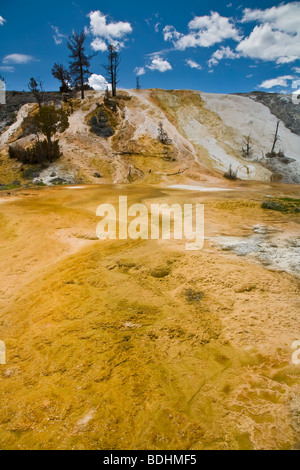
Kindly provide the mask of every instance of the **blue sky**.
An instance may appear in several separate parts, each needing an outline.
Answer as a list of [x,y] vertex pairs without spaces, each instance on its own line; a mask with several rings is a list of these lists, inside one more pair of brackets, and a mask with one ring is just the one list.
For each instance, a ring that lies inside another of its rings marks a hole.
[[192,89],[216,93],[247,92],[256,90],[289,93],[300,88],[300,2],[278,2],[266,0],[245,2],[230,0],[223,2],[213,0],[209,3],[192,0],[181,1],[155,0],[147,3],[135,0],[107,2],[87,0],[40,0],[16,1],[0,0],[0,73],[5,77],[7,89],[26,90],[30,76],[40,77],[46,90],[57,90],[60,84],[50,75],[54,62],[68,63],[67,37],[75,30],[80,31],[85,28],[88,34],[86,43],[89,54],[97,51],[90,68],[92,74],[91,83],[98,88],[105,85],[101,66],[105,61],[105,49],[109,42],[118,46],[121,54],[120,86],[124,88],[135,88],[136,74],[140,74],[142,88]]

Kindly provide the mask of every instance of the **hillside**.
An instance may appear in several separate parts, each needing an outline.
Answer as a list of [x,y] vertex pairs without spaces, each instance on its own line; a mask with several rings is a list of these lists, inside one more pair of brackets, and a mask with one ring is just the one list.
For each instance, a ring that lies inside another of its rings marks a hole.
[[[33,183],[51,184],[51,181],[81,184],[92,184],[135,182],[152,183],[169,182],[174,184],[195,182],[214,183],[218,182],[227,183],[222,176],[231,166],[241,180],[272,181],[294,183],[300,183],[300,154],[299,110],[292,102],[290,97],[285,97],[285,107],[281,113],[277,99],[259,94],[246,96],[228,95],[216,95],[190,91],[133,90],[121,91],[119,99],[107,105],[103,104],[104,92],[88,92],[85,100],[72,99],[63,105],[68,109],[70,126],[65,133],[59,136],[63,157],[48,168],[26,168],[8,158],[8,144],[28,145],[34,136],[22,136],[22,120],[36,107],[30,94],[22,93],[9,97],[8,105],[0,110],[0,128],[3,132],[0,137],[1,164],[0,169],[0,185],[9,185],[18,180],[23,186]],[[93,115],[98,116],[99,111],[103,114],[113,135],[108,137],[105,133],[98,135],[92,132],[89,123]],[[285,158],[265,158],[266,153],[270,152],[278,119],[281,119],[277,151],[283,150]],[[172,143],[164,145],[157,141],[158,127],[161,121]],[[248,135],[251,140],[251,155],[243,156],[242,147]],[[58,102],[58,94],[49,94],[47,100]],[[34,177],[24,178],[24,174]]]

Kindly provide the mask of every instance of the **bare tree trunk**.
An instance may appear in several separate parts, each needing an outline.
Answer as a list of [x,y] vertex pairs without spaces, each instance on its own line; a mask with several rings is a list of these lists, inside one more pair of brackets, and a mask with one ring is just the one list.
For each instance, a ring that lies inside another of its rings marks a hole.
[[48,135],[46,136],[49,148],[49,151],[52,158],[53,150],[53,144],[51,138],[52,137]]
[[82,65],[80,66],[81,74],[81,98],[83,101],[84,97],[84,86],[83,71]]
[[275,134],[272,148],[271,153],[274,153],[276,144],[278,142],[279,138],[278,134],[280,123],[280,121],[277,122],[276,130]]
[[115,81],[114,65],[113,62],[113,54],[111,54],[111,59],[110,57],[111,63],[111,73],[112,89],[112,96],[114,97],[116,96]]
[[112,91],[112,96],[116,98],[117,91],[117,87],[118,79],[117,81],[118,74],[118,70],[120,63],[119,54],[116,48],[112,45],[108,46],[108,51],[107,64],[103,66],[107,73],[106,77],[109,83],[111,83]]

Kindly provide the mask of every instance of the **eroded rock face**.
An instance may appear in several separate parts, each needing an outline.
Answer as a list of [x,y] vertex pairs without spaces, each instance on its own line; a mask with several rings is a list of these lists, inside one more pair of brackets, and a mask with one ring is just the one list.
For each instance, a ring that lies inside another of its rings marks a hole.
[[[6,105],[0,105],[0,134],[7,128],[15,122],[16,115],[20,109],[24,104],[32,103],[36,103],[35,99],[31,93],[27,92],[7,91],[6,94]],[[62,95],[57,92],[44,92],[45,102],[53,101],[57,104],[61,103],[62,99]]]
[[114,131],[113,129],[110,125],[107,117],[105,113],[101,108],[100,110],[97,115],[98,116],[93,116],[90,121],[90,124],[93,132],[99,137],[108,138],[114,135]]
[[[246,95],[219,95],[186,90],[178,91],[144,90],[139,92],[131,91],[116,101],[109,99],[99,92],[87,92],[85,100],[74,99],[69,102],[69,129],[58,137],[63,155],[58,163],[61,167],[53,166],[43,183],[48,185],[52,173],[69,181],[69,174],[76,179],[78,174],[88,183],[95,183],[99,177],[94,175],[100,173],[103,182],[132,182],[142,179],[149,182],[157,182],[165,178],[183,177],[176,183],[185,183],[185,177],[198,181],[199,177],[223,179],[230,167],[239,180],[265,181],[300,184],[300,111],[289,96],[261,93],[254,93]],[[8,157],[8,145],[13,142],[26,146],[35,138],[22,134],[22,121],[33,108],[31,104],[34,100],[30,93],[20,92],[8,92],[7,106],[0,108],[0,133],[11,121],[16,120],[0,137],[1,166],[0,171],[0,182],[9,183],[22,177],[19,168],[13,168],[13,162]],[[267,158],[271,151],[278,119],[280,119],[279,135],[280,139],[275,148],[276,158]],[[173,143],[166,145],[158,141],[158,131],[160,123]],[[63,96],[58,93],[46,93],[45,102],[51,100],[62,100]],[[243,143],[248,135],[251,141],[251,153],[243,153]]]
[[274,115],[285,124],[285,126],[289,129],[295,134],[300,136],[300,105],[294,103],[292,99],[292,95],[285,95],[269,93],[259,92],[256,92],[248,94],[240,94],[243,96],[247,96],[252,99],[256,101],[261,103],[269,108],[272,114]]

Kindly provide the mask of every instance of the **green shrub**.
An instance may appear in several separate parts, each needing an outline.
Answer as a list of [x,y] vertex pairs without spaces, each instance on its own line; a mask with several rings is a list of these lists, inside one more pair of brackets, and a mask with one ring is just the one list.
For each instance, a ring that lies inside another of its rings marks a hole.
[[93,132],[94,133],[98,136],[106,139],[114,135],[114,131],[109,122],[109,120],[106,114],[102,108],[101,107],[97,115],[95,115],[91,118],[89,123]]
[[265,201],[264,203],[263,201],[262,208],[265,209],[272,210],[280,212],[286,212],[286,209],[284,205],[278,202],[274,201]]
[[25,164],[38,164],[51,163],[58,159],[61,155],[61,153],[59,145],[59,141],[55,141],[50,144],[47,140],[45,140],[36,142],[33,146],[26,149],[18,145],[9,146],[9,157],[17,160]]
[[232,170],[232,166],[230,165],[229,169],[224,175],[225,178],[232,180],[237,180],[237,171]]
[[288,198],[280,198],[277,200],[272,200],[263,202],[262,207],[264,209],[272,210],[277,211],[283,213],[294,213],[298,214],[300,211],[300,199]]
[[274,152],[270,152],[266,154],[266,158],[277,158],[282,159],[286,158],[284,153],[281,151],[277,152],[273,151]]

